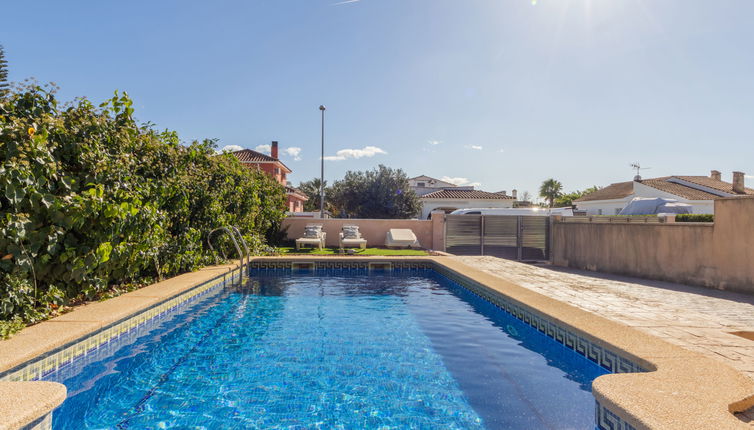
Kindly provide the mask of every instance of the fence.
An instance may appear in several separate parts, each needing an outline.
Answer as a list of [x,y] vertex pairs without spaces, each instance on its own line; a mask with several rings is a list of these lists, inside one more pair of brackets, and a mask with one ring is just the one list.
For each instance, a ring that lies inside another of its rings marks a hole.
[[447,252],[457,255],[486,255],[518,260],[549,260],[549,248],[550,224],[549,217],[543,216],[472,215],[446,215],[445,220],[445,248]]

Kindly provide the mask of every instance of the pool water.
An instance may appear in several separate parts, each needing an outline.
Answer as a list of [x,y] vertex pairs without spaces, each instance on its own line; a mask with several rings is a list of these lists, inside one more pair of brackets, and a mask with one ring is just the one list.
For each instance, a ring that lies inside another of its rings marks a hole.
[[70,397],[53,414],[54,429],[135,428],[245,429],[250,428],[321,429],[594,429],[594,403],[590,382],[607,371],[431,270],[384,272],[317,271],[298,275],[273,270],[253,272],[248,285],[215,292],[119,339],[116,343],[44,378],[66,384]]

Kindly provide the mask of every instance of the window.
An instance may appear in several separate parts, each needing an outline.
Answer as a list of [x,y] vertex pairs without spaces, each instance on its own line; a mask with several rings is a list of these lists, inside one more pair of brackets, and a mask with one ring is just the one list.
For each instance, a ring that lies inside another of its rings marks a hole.
[[418,182],[417,185],[417,187],[426,187],[426,183],[424,182]]
[[616,208],[615,211],[615,215],[617,215],[621,212],[622,208]]
[[598,209],[598,215],[603,215],[603,211],[602,209]]

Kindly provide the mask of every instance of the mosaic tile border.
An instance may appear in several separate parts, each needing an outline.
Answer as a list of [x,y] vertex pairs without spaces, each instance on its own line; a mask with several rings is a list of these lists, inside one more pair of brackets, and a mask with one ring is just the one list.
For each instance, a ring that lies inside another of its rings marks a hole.
[[535,328],[542,333],[598,364],[612,373],[631,373],[646,372],[647,370],[635,363],[553,322],[548,318],[532,311],[527,307],[514,303],[508,298],[502,294],[494,291],[483,285],[460,275],[442,266],[435,266],[434,270],[449,280],[464,287],[476,295],[491,303],[529,325]]
[[78,359],[85,357],[93,351],[113,345],[114,341],[136,330],[155,318],[165,317],[168,312],[189,304],[217,289],[240,281],[240,271],[235,270],[216,277],[180,294],[107,326],[101,329],[6,371],[0,373],[0,381],[29,381],[40,380],[50,373],[72,364]]
[[[296,264],[313,264],[315,270],[324,269],[361,269],[368,270],[370,265],[390,263],[393,269],[430,269],[435,267],[433,263],[428,261],[406,260],[408,261],[372,260],[365,260],[359,261],[355,259],[349,261],[337,260],[333,261],[311,260],[268,260],[263,259],[259,260],[252,260],[250,264],[250,269],[294,269]],[[307,271],[312,269],[303,269]],[[385,270],[383,269],[374,269],[377,270]]]
[[[462,276],[455,272],[439,264],[433,267],[438,274],[463,287],[483,299],[488,301],[551,338],[613,373],[631,373],[646,372],[647,370],[635,363],[599,345],[552,322],[549,318],[536,314],[526,307],[514,303],[502,294],[494,291],[482,284]],[[595,400],[595,422],[599,430],[636,430],[619,416]]]
[[626,422],[624,420],[597,401],[596,400],[595,411],[595,422],[599,430],[637,430],[633,426]]
[[52,412],[50,412],[23,427],[22,426],[21,430],[48,430],[52,429]]
[[[547,317],[534,312],[528,307],[514,303],[511,299],[438,263],[427,261],[392,261],[394,269],[432,269],[439,275],[469,291],[475,295],[489,302],[563,345],[613,373],[631,373],[648,372],[646,369],[630,360],[555,323]],[[595,422],[599,430],[634,430],[636,429],[597,401],[595,411]],[[314,264],[316,269],[351,269],[368,270],[369,261],[321,261],[305,261]],[[251,269],[292,269],[291,260],[260,260],[251,262]]]

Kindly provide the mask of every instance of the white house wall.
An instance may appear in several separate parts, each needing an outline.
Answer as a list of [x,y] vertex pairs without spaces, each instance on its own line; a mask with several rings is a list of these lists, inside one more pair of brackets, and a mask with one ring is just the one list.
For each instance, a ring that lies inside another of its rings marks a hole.
[[586,211],[587,215],[615,215],[623,209],[634,196],[627,197],[629,198],[606,200],[596,200],[592,201],[576,202],[577,210]]
[[714,200],[689,200],[667,192],[636,182],[634,182],[634,192],[636,197],[644,197],[653,198],[657,197],[670,199],[674,199],[681,203],[691,204],[692,208],[692,213],[697,214],[714,214]]
[[470,199],[466,200],[450,199],[433,199],[431,200],[425,200],[421,201],[422,205],[421,219],[427,219],[433,210],[443,208],[441,209],[450,208],[460,209],[473,208],[513,208],[514,199],[499,200],[481,199]]

